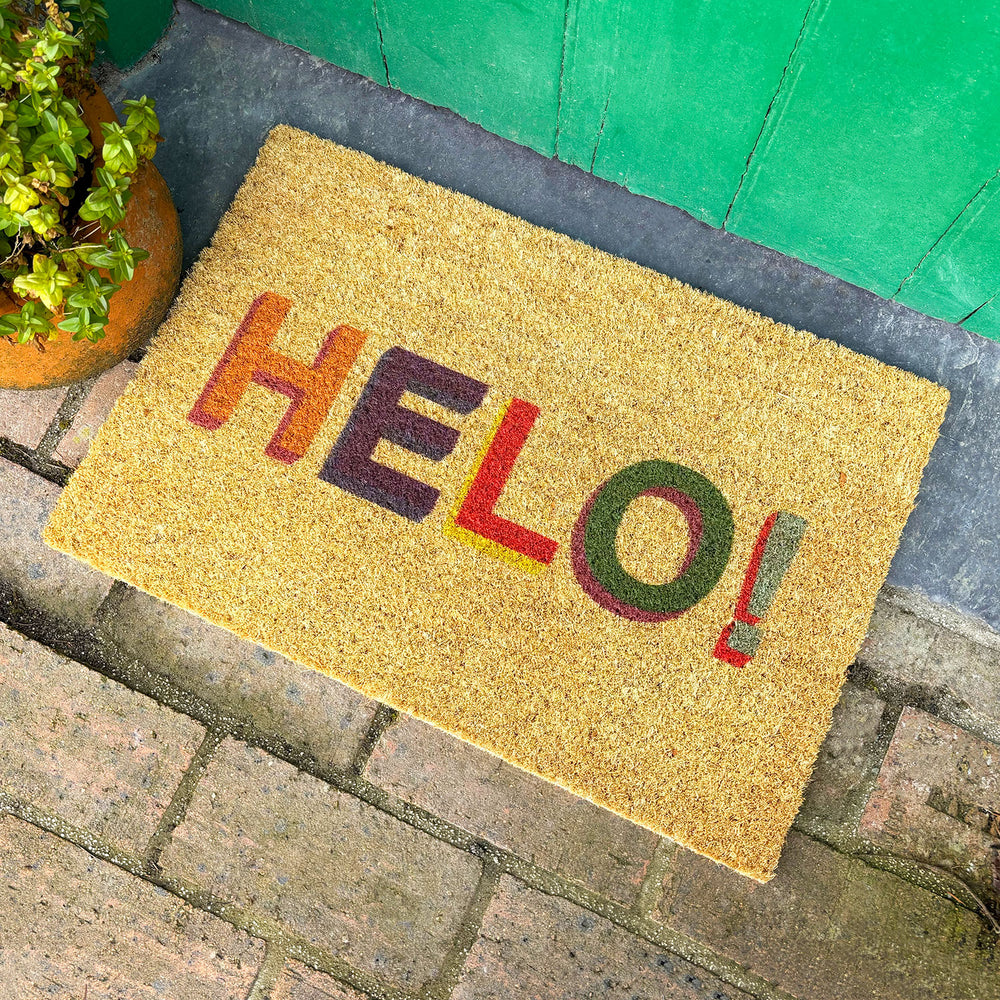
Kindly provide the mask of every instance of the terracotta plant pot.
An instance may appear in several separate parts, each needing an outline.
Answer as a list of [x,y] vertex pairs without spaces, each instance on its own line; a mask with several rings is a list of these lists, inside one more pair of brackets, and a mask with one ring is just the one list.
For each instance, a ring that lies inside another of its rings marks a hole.
[[[71,334],[60,330],[57,339],[45,342],[43,351],[34,343],[16,344],[0,336],[0,388],[26,389],[55,387],[79,381],[109,369],[146,343],[164,318],[176,292],[181,272],[182,248],[179,220],[166,183],[151,162],[144,164],[131,183],[132,194],[122,226],[130,244],[148,250],[151,256],[137,265],[133,278],[112,296],[105,337],[95,343],[86,340],[74,341]],[[82,101],[84,116],[97,151],[104,144],[99,122],[117,120],[114,111],[100,89]],[[0,315],[20,307],[6,291],[0,290]]]

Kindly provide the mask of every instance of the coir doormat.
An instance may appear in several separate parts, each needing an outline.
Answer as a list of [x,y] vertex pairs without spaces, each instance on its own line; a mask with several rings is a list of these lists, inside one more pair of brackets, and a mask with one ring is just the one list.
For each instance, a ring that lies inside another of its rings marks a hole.
[[271,135],[143,364],[63,495],[45,535],[52,546],[465,739],[756,879],[771,877],[850,663],[863,636],[947,403],[943,388],[808,335],[283,125]]

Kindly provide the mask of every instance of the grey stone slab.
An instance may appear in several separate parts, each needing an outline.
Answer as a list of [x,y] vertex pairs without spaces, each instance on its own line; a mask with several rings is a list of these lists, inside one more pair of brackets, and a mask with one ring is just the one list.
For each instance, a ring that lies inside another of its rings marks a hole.
[[490,134],[456,116],[341,70],[183,0],[178,0],[176,22],[152,55],[128,74],[106,71],[104,79],[113,102],[143,93],[156,97],[165,137],[156,161],[172,189],[181,215],[188,264],[204,248],[271,126],[280,121],[314,132],[534,222],[630,259],[769,316],[935,380],[950,389],[953,399],[889,577],[891,584],[915,590],[1000,627],[1000,531],[1000,420],[1000,345],[867,292],[784,255],[699,223],[682,211],[651,200]]

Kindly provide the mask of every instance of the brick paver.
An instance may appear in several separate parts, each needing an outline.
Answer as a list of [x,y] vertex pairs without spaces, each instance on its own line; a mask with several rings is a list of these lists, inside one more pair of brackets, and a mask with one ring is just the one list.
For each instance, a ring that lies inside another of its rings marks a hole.
[[107,841],[111,845],[139,854],[154,831],[205,732],[200,725],[0,625],[0,789],[17,799],[29,803]]
[[470,902],[481,872],[477,860],[266,754],[233,740],[226,740],[208,768],[185,817],[160,859],[165,872],[281,923],[310,942],[395,984],[416,988],[437,973]]
[[263,946],[215,917],[199,912],[172,895],[37,828],[8,815],[0,817],[0,996],[7,1000],[47,997],[65,1000],[209,1000],[245,1000],[263,957]]
[[46,546],[41,539],[41,529],[47,521],[59,495],[60,489],[8,460],[0,459],[0,558],[0,576],[32,605],[66,622],[86,627],[92,623],[96,610],[111,588],[112,579]]
[[976,945],[982,925],[972,913],[942,898],[829,849],[793,832],[788,839],[774,880],[762,886],[687,851],[678,852],[662,909],[663,918],[674,928],[702,942],[802,1000],[992,1000],[1000,998],[1000,978]]
[[0,436],[31,449],[37,448],[68,392],[67,386],[53,389],[35,390],[18,390],[0,389]]
[[901,683],[945,692],[951,697],[959,717],[954,720],[961,724],[974,724],[988,735],[1000,739],[1000,648],[980,643],[881,601],[876,606],[868,634],[857,657],[860,662]]
[[335,680],[243,640],[183,610],[130,588],[115,609],[102,614],[98,631],[123,654],[168,677],[175,684],[205,700],[226,715],[250,721],[258,731],[304,750],[322,765],[343,768],[350,762],[373,718],[377,703]]
[[270,1000],[368,1000],[365,996],[345,986],[330,976],[307,967],[297,962],[289,962],[286,966],[271,993]]
[[373,782],[484,839],[582,882],[596,891],[629,904],[636,899],[657,840],[655,834],[423,722],[404,715],[383,734],[373,753],[365,775]]
[[511,877],[504,876],[485,915],[479,937],[471,948],[453,998],[457,1000],[573,1000],[586,997],[611,997],[632,1000],[744,1000],[746,994],[663,949],[628,932],[566,900],[535,892]]
[[902,713],[871,797],[861,821],[859,833],[892,853],[910,857],[952,870],[964,879],[973,881],[980,892],[994,896],[993,880],[1000,872],[994,867],[997,854],[993,846],[1000,846],[1000,747],[916,709],[906,708]]
[[854,831],[865,805],[868,789],[878,770],[880,759],[878,753],[879,730],[886,704],[874,694],[849,683],[844,686],[833,714],[833,722],[820,750],[811,780],[805,791],[800,817],[809,817],[845,833]]
[[114,403],[138,368],[134,362],[124,361],[101,375],[83,402],[68,429],[53,452],[53,457],[75,469],[86,454],[97,431],[108,415]]

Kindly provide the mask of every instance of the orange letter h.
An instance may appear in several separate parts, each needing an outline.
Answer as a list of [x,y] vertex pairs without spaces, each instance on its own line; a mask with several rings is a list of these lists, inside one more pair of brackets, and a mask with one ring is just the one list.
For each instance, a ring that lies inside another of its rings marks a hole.
[[266,292],[255,299],[189,415],[189,421],[214,431],[230,418],[251,382],[289,397],[292,402],[265,450],[268,456],[290,465],[304,455],[326,416],[367,336],[350,326],[339,326],[329,333],[311,367],[274,351],[269,347],[292,304],[290,300],[272,292]]

